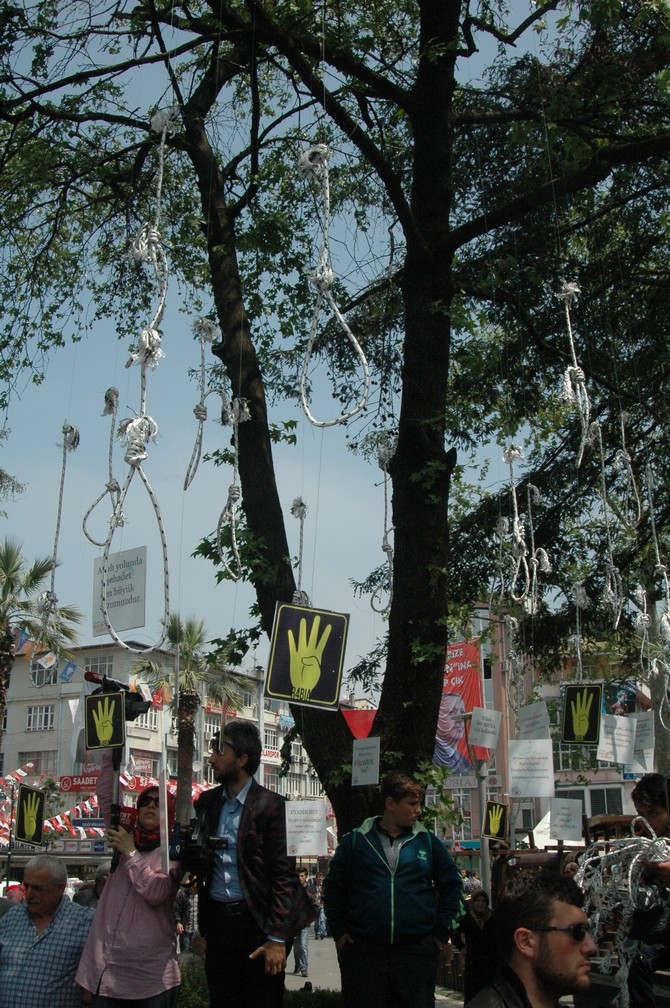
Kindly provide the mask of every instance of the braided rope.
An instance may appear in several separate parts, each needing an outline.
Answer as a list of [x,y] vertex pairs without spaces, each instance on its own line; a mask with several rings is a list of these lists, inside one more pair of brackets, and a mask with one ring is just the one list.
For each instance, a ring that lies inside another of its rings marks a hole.
[[[86,512],[82,522],[82,529],[89,542],[98,547],[104,547],[106,540],[100,541],[94,539],[88,530],[88,521],[92,513],[105,497],[109,493],[112,506],[112,514],[116,513],[120,492],[120,486],[113,473],[113,447],[115,434],[119,392],[116,388],[110,387],[106,392],[104,398],[104,407],[102,415],[110,415],[110,430],[108,446],[108,481],[103,490]],[[119,524],[124,525],[123,517],[121,514]]]
[[605,571],[605,580],[602,598],[605,605],[611,608],[613,616],[613,628],[617,629],[622,615],[624,599],[623,583],[619,569],[615,564],[611,529],[609,499],[608,495],[602,429],[599,422],[595,421],[591,426],[590,441],[597,443],[600,463],[600,485],[599,490],[606,533],[607,545],[607,561]]
[[[165,638],[169,614],[169,569],[166,533],[157,497],[142,467],[142,463],[147,457],[147,445],[157,441],[158,426],[151,416],[147,415],[147,370],[155,368],[164,355],[161,346],[162,337],[158,328],[163,318],[168,288],[168,262],[161,243],[160,224],[166,141],[178,129],[179,113],[175,108],[158,111],[151,119],[151,131],[159,134],[154,220],[143,224],[132,244],[131,254],[137,261],[150,266],[158,293],[155,311],[147,327],[141,331],[126,363],[126,368],[136,365],[140,366],[140,407],[136,416],[124,419],[118,427],[117,436],[126,444],[124,459],[129,468],[122,489],[118,492],[110,521],[110,528],[104,544],[101,584],[101,610],[106,629],[118,645],[135,654],[144,654],[161,646]],[[157,524],[162,548],[164,610],[161,622],[162,630],[159,641],[146,648],[133,648],[121,640],[111,622],[107,605],[107,585],[109,556],[116,531],[126,523],[123,509],[135,472],[138,472],[149,498]],[[110,494],[116,495],[110,464]]]
[[629,418],[627,413],[622,412],[620,416],[621,440],[622,447],[616,451],[613,463],[615,470],[623,474],[623,500],[622,519],[624,523],[635,528],[640,524],[642,513],[642,505],[632,467],[631,458],[626,448],[625,425]]
[[578,363],[575,346],[571,318],[571,305],[576,302],[580,289],[578,285],[564,281],[560,290],[555,296],[563,302],[568,336],[572,360],[572,366],[568,367],[564,375],[562,397],[563,401],[576,407],[579,414],[582,433],[576,461],[577,469],[581,464],[587,441],[590,424],[590,403],[586,383],[585,375]]
[[575,680],[580,683],[583,679],[583,657],[582,646],[583,640],[581,630],[581,610],[589,608],[591,601],[582,583],[579,582],[574,584],[571,591],[572,597],[575,607],[575,633],[568,638],[568,644],[574,648],[576,657],[576,671]]
[[[298,163],[298,172],[303,180],[320,179],[323,205],[322,238],[317,267],[306,275],[317,291],[317,295],[308,342],[303,363],[300,380],[300,395],[302,407],[309,421],[316,427],[323,428],[346,423],[365,408],[369,397],[370,375],[367,360],[360,345],[340,311],[333,297],[331,290],[335,278],[330,259],[329,242],[330,218],[330,195],[328,161],[331,152],[325,144],[318,144],[300,156]],[[363,389],[357,403],[349,410],[330,420],[320,421],[313,416],[308,405],[307,387],[307,377],[317,333],[318,321],[324,299],[354,350],[363,373]]]
[[291,508],[291,512],[292,516],[298,519],[300,524],[299,539],[299,547],[297,571],[298,575],[296,589],[293,594],[293,603],[297,605],[310,605],[309,599],[306,593],[301,589],[303,560],[304,538],[304,525],[308,510],[306,503],[299,497],[294,499]]
[[[239,504],[241,493],[239,482],[238,462],[239,452],[238,434],[239,424],[250,419],[250,415],[246,401],[240,398],[233,399],[232,404],[223,393],[222,423],[233,427],[233,447],[234,463],[233,483],[229,487],[227,501],[217,523],[216,544],[218,554],[228,574],[233,581],[241,580],[243,574],[237,539],[237,528]],[[223,532],[226,527],[230,528],[232,561],[227,558],[223,541]]]
[[383,472],[384,504],[383,534],[381,548],[386,557],[386,574],[388,589],[388,598],[385,604],[382,604],[382,594],[384,587],[382,583],[377,586],[370,598],[370,604],[373,611],[381,615],[387,615],[391,607],[393,596],[393,568],[394,552],[389,537],[393,532],[393,526],[388,523],[389,508],[388,491],[390,479],[389,474],[389,464],[393,456],[394,451],[390,443],[390,437],[388,433],[384,433],[379,436],[377,457],[379,465]]
[[[60,647],[60,641],[58,607],[58,598],[55,590],[56,570],[58,559],[58,548],[62,518],[64,491],[68,453],[75,451],[80,444],[80,436],[77,428],[65,422],[62,428],[63,439],[61,475],[59,489],[56,526],[54,539],[50,585],[50,589],[41,593],[37,602],[37,608],[41,618],[40,629],[32,653],[37,654],[48,633],[51,625],[55,632],[56,644],[55,649],[56,663],[59,659]],[[37,687],[38,683],[34,680],[31,661],[30,666],[30,682],[33,687]]]
[[223,393],[217,389],[206,390],[206,346],[220,339],[220,331],[216,325],[206,318],[201,318],[194,321],[193,328],[195,336],[200,342],[200,361],[199,384],[200,395],[198,403],[194,408],[193,412],[198,422],[198,426],[194,446],[184,481],[183,489],[187,490],[194,478],[200,462],[202,447],[204,422],[207,418],[206,399],[213,392],[218,392],[223,398]]

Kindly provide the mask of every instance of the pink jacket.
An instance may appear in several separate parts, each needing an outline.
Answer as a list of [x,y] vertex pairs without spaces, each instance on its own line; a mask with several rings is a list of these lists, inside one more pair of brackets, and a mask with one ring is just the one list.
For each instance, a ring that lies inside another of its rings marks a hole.
[[[124,999],[143,999],[155,996],[180,984],[173,907],[177,884],[173,876],[162,871],[160,848],[128,858],[122,856],[116,871],[109,876],[102,893],[76,975],[77,982],[85,989],[100,996]],[[110,759],[104,759],[98,785],[98,799],[105,818],[108,823],[113,771]]]

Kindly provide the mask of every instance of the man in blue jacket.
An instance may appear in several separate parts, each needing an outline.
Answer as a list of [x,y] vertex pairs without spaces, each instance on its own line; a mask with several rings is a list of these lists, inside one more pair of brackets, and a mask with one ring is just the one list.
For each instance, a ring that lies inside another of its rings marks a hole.
[[433,1008],[438,955],[463,912],[463,893],[461,877],[444,844],[418,822],[425,794],[422,785],[407,772],[395,771],[381,782],[382,815],[370,818],[340,840],[324,883],[324,905],[329,928],[337,946],[344,1008]]

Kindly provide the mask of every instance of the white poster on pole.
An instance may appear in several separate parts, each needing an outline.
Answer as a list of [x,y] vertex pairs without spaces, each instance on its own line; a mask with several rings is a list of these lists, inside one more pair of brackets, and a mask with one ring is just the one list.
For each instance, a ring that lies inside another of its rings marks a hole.
[[328,853],[326,825],[326,803],[321,800],[294,800],[285,802],[287,846],[287,853],[293,857],[326,857]]
[[549,716],[546,701],[542,700],[523,706],[519,709],[518,717],[519,739],[546,739],[551,737],[550,730]]
[[379,783],[380,737],[374,737],[363,739],[353,739],[352,769],[352,786],[373,785]]
[[597,756],[599,760],[623,764],[630,764],[633,760],[635,747],[636,719],[612,714],[603,714],[601,720]]
[[533,739],[531,740],[510,740],[508,744],[510,789],[511,798],[554,797],[554,773],[552,743],[551,739]]
[[496,749],[502,715],[500,711],[492,710],[479,707],[475,707],[472,712],[472,716],[468,738],[469,745],[491,749]]
[[[147,548],[143,546],[109,555],[106,567],[106,605],[108,618],[115,631],[120,632],[145,626]],[[93,618],[93,636],[99,636],[109,633],[103,617],[102,606],[102,593],[103,573],[105,569],[104,557],[98,557],[94,562],[92,618]]]
[[582,841],[582,800],[556,797],[550,800],[550,838],[566,841]]

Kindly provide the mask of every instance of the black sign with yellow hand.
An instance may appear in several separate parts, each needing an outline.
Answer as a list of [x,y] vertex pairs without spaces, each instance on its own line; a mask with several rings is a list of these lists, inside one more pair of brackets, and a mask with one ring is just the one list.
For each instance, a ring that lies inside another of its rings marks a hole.
[[120,747],[125,743],[125,695],[121,691],[98,693],[85,697],[86,712],[85,727],[86,748],[90,750]]
[[481,835],[486,838],[502,840],[507,836],[507,828],[508,808],[506,804],[493,801],[487,801],[485,810],[484,821],[482,826]]
[[19,785],[15,833],[15,839],[23,843],[41,846],[43,842],[44,821],[45,813],[45,794],[41,791],[26,785]]
[[601,714],[602,696],[602,684],[574,684],[565,687],[564,700],[562,739],[564,743],[591,745],[598,743]]
[[265,695],[274,699],[284,699],[294,703],[325,708],[338,708],[349,615],[286,604],[277,605],[272,636],[271,649]]

